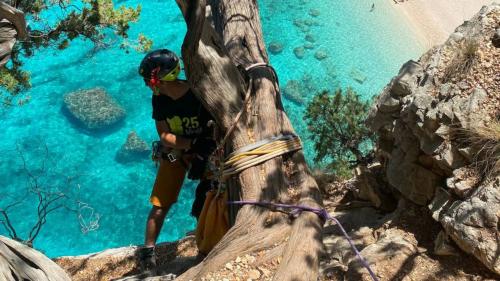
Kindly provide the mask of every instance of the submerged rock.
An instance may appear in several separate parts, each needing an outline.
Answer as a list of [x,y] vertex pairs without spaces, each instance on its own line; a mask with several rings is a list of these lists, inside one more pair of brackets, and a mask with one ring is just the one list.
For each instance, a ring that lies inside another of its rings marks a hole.
[[316,59],[321,61],[322,60],[323,60],[328,57],[328,53],[326,51],[322,50],[318,50],[315,54],[316,55],[314,55]]
[[365,74],[360,71],[359,69],[355,68],[353,68],[349,74],[352,79],[361,84],[363,84],[366,80],[367,79]]
[[122,162],[126,162],[132,160],[137,157],[147,157],[150,153],[150,149],[148,145],[144,140],[139,137],[135,131],[131,131],[128,135],[126,141],[118,152],[116,156],[118,161]]
[[67,94],[64,98],[64,105],[71,115],[73,117],[79,121],[85,127],[92,130],[101,129],[114,125],[125,118],[125,110],[110,96],[101,87],[88,90],[81,90]]
[[320,15],[320,11],[317,9],[310,9],[309,11],[309,15],[310,15],[314,17],[316,17]]
[[316,37],[315,39],[314,35],[310,34],[308,34],[305,36],[305,40],[311,43],[317,42],[316,41]]
[[298,59],[302,59],[305,55],[305,51],[304,47],[298,47],[294,48],[294,51],[293,51],[295,55]]
[[299,82],[295,80],[291,80],[289,81],[288,81],[284,89],[283,90],[284,97],[300,105],[304,104],[304,100],[301,93],[301,89],[300,82]]
[[282,52],[283,50],[283,44],[279,42],[274,41],[270,43],[268,49],[272,54],[278,54]]

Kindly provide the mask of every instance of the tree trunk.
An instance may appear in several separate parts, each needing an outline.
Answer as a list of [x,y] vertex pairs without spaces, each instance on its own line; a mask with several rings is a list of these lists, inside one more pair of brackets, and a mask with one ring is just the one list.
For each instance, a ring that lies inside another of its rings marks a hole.
[[[243,101],[248,88],[250,92],[250,100],[225,147],[227,154],[241,147],[266,138],[283,134],[294,134],[294,130],[283,108],[278,86],[273,71],[268,67],[255,67],[245,72],[245,68],[257,63],[268,63],[268,58],[262,36],[259,14],[256,1],[244,0],[212,0],[207,7],[205,0],[176,0],[184,15],[188,28],[182,48],[182,53],[188,80],[195,93],[213,116],[224,135],[234,122],[235,117],[244,105]],[[266,251],[262,263],[274,259],[274,280],[316,280],[318,275],[319,255],[322,248],[322,221],[316,214],[305,212],[291,222],[286,215],[258,207],[246,205],[239,210],[234,225],[224,237],[201,263],[180,276],[179,280],[199,280],[208,273],[219,269],[238,256]],[[231,192],[238,191],[242,200],[270,201],[291,204],[298,204],[321,208],[322,203],[317,185],[306,165],[302,150],[271,159],[264,163],[247,169],[227,181]]]

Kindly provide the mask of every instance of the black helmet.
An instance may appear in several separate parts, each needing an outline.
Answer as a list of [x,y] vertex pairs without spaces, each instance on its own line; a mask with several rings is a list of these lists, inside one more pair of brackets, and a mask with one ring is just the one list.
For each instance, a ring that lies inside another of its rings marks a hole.
[[179,73],[180,69],[179,59],[177,55],[173,52],[167,49],[160,49],[151,52],[146,55],[141,62],[139,69],[139,73],[144,79],[147,85],[151,80],[151,79],[156,80],[161,78],[177,69],[176,73],[172,73],[176,78]]

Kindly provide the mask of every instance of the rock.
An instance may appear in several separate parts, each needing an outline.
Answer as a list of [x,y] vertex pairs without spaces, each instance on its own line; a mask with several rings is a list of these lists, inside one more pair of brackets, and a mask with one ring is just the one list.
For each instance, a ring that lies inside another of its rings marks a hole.
[[320,11],[317,9],[310,9],[309,11],[309,15],[310,15],[314,17],[316,17],[320,15]]
[[379,110],[384,113],[389,113],[397,111],[401,108],[401,105],[399,100],[395,99],[391,96],[390,95],[386,95],[379,105]]
[[307,34],[305,37],[305,40],[311,43],[312,43],[316,42],[316,38],[311,34]]
[[447,187],[455,194],[464,200],[470,194],[479,183],[481,177],[477,173],[474,168],[462,167],[453,171],[453,176],[447,179],[446,182]]
[[460,42],[464,37],[463,33],[459,32],[455,32],[451,34],[449,38],[453,41],[456,42]]
[[[411,241],[402,236],[402,233],[394,231],[396,232],[385,232],[376,243],[368,246],[360,252],[375,273],[384,272],[383,280],[396,280],[395,276],[407,261],[412,259],[412,256],[418,253],[418,249],[416,245],[416,241]],[[371,280],[367,271],[358,259],[354,259],[349,265],[349,269],[344,280]]]
[[293,51],[295,55],[298,59],[302,59],[305,55],[305,51],[304,47],[295,47]]
[[271,53],[276,55],[277,54],[281,53],[283,51],[283,47],[282,43],[274,41],[269,44],[268,49]]
[[494,47],[499,48],[500,48],[500,28],[497,28],[495,31],[495,32],[491,40],[492,40],[492,43]]
[[314,56],[316,59],[321,61],[322,60],[328,57],[328,56],[327,52],[326,52],[322,50],[318,50],[315,54]]
[[284,97],[300,105],[305,103],[301,93],[301,89],[300,82],[299,82],[295,80],[291,80],[289,81],[288,81],[284,89],[283,90]]
[[136,157],[146,157],[150,155],[150,148],[146,142],[138,136],[135,131],[131,131],[128,135],[126,141],[118,152],[116,157],[118,161],[122,162],[126,162],[132,160]]
[[[356,189],[356,196],[361,199],[370,201],[377,208],[387,211],[392,211],[396,207],[394,200],[391,200],[388,195],[383,193],[382,188],[377,181],[372,169],[377,169],[377,167],[369,169],[369,168],[362,166],[358,166],[354,171],[355,177],[355,181],[354,185]],[[379,164],[379,168],[381,168]]]
[[410,94],[416,91],[418,76],[422,76],[423,72],[422,66],[417,62],[410,60],[402,66],[397,77],[395,78],[392,86],[391,93],[396,97],[402,97]]
[[500,211],[500,175],[494,179],[478,187],[466,201],[457,201],[441,216],[440,221],[446,232],[462,250],[473,255],[491,270],[500,275],[499,241],[498,238],[498,230]]
[[251,270],[250,270],[248,274],[248,278],[252,279],[253,280],[257,280],[259,279],[261,275],[260,271],[253,269]]
[[459,255],[459,253],[455,247],[449,239],[448,235],[443,231],[440,231],[434,242],[434,254],[444,256],[455,255]]
[[307,49],[312,49],[314,48],[314,44],[310,42],[306,42],[305,44],[304,42],[304,48]]
[[366,80],[367,78],[365,74],[358,69],[357,68],[353,68],[349,74],[352,79],[361,84],[363,84]]
[[444,188],[440,187],[439,186],[436,190],[435,196],[431,202],[428,206],[429,210],[431,211],[432,217],[434,220],[439,221],[441,216],[451,205],[454,201],[450,194]]
[[65,271],[50,259],[34,249],[23,244],[3,236],[0,236],[0,274],[1,280],[12,281],[16,280],[31,281],[69,281],[71,280]]
[[70,115],[80,122],[85,127],[92,130],[101,129],[112,126],[125,118],[125,110],[110,96],[101,87],[88,90],[82,90],[70,93],[64,96],[64,104]]

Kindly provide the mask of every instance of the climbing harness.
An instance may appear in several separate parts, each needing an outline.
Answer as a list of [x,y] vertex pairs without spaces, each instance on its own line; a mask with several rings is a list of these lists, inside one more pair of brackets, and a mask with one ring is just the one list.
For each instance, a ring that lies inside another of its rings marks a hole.
[[[355,253],[357,257],[362,264],[368,271],[373,281],[379,281],[377,277],[370,267],[367,261],[364,259],[352,240],[349,236],[346,231],[341,224],[335,217],[330,215],[325,209],[316,208],[300,205],[295,205],[283,204],[270,202],[266,202],[252,201],[248,200],[246,201],[228,201],[228,204],[241,205],[251,205],[263,207],[281,212],[288,213],[291,218],[295,218],[299,215],[304,211],[315,213],[317,215],[325,222],[329,220],[333,221],[339,228]],[[292,210],[288,212],[286,210]]]

